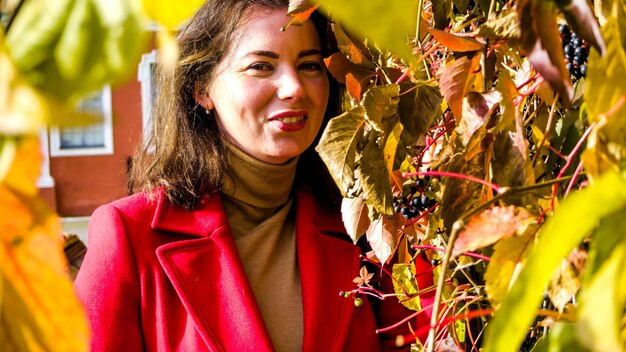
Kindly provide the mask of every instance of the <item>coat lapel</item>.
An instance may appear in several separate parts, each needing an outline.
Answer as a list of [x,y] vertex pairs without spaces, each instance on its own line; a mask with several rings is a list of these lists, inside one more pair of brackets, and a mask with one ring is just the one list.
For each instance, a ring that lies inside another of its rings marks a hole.
[[198,208],[193,211],[186,211],[169,203],[164,197],[160,197],[152,226],[155,230],[164,230],[198,237],[169,243],[161,246],[157,250],[157,256],[167,276],[170,280],[183,305],[194,321],[198,332],[211,350],[222,351],[240,351],[249,350],[251,345],[260,351],[272,351],[272,345],[231,235],[229,226],[218,193],[202,200]]
[[353,289],[352,280],[359,274],[359,257],[360,251],[350,243],[331,236],[332,233],[345,233],[343,226],[336,216],[326,217],[318,210],[311,195],[304,192],[299,192],[297,200],[296,235],[296,242],[301,279],[304,320],[304,332],[303,351],[342,351],[347,335],[354,306],[352,300],[340,297],[338,292]]

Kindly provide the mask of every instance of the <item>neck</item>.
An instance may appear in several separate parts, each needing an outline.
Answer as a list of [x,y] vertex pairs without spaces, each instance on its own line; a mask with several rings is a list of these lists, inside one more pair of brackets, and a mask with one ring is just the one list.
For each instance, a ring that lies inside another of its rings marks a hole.
[[289,200],[296,170],[297,158],[293,158],[284,164],[277,165],[264,162],[253,157],[231,144],[226,142],[227,156],[227,166],[222,189],[223,194],[238,201],[254,207],[265,209],[275,208],[284,204]]

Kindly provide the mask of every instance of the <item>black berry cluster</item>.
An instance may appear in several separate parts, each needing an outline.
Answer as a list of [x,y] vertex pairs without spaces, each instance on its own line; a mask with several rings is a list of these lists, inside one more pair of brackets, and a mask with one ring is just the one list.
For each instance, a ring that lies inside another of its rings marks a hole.
[[434,206],[436,203],[435,199],[428,197],[425,193],[430,187],[428,184],[430,180],[430,176],[426,176],[423,178],[417,179],[415,186],[411,186],[406,196],[398,197],[394,197],[393,204],[395,212],[399,213],[406,219],[410,219],[418,217],[422,212],[427,210]]
[[589,48],[587,44],[573,32],[570,31],[569,27],[565,24],[559,24],[559,31],[561,36],[563,48],[566,60],[566,67],[575,80],[579,79],[586,76],[587,68],[587,60],[589,52]]

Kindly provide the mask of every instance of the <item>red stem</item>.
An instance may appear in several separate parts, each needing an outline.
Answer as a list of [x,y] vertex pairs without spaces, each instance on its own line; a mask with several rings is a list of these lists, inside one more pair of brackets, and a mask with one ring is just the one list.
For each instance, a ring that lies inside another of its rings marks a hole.
[[[452,322],[458,319],[464,319],[468,320],[479,317],[491,314],[493,313],[493,309],[483,309],[479,310],[471,311],[465,314],[461,314],[452,316],[447,318],[442,321],[437,323],[436,328],[446,326]],[[426,325],[417,330],[414,334],[402,336],[402,341],[406,344],[415,341],[416,337],[425,333],[430,329],[430,326]]]
[[[442,248],[430,245],[412,245],[411,247],[415,249],[431,249],[435,250],[446,253],[446,250]],[[460,254],[468,256],[487,261],[490,261],[490,258],[486,256],[473,252],[464,252]]]
[[441,176],[457,178],[475,182],[479,183],[483,185],[491,188],[499,194],[503,193],[507,188],[501,187],[487,181],[468,175],[450,172],[442,171],[415,171],[417,172],[407,173],[403,174],[403,177],[407,177],[423,175],[428,176]]

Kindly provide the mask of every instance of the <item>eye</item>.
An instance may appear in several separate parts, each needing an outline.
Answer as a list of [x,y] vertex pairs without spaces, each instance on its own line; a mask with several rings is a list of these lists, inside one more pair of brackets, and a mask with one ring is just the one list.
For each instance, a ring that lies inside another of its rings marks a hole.
[[261,71],[269,71],[273,70],[273,68],[269,63],[263,62],[258,62],[252,64],[247,67],[248,70]]
[[304,62],[299,65],[299,69],[303,71],[310,72],[320,72],[325,70],[325,66],[319,62],[311,61],[309,62]]

